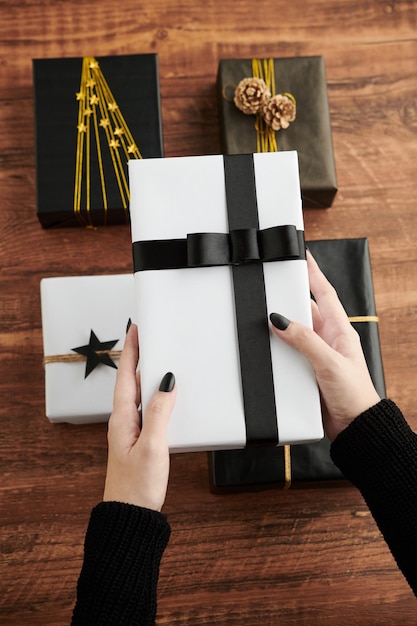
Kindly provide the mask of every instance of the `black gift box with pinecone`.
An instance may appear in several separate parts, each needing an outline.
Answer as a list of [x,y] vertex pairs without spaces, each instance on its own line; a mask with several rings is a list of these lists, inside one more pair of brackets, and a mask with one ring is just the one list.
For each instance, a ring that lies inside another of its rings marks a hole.
[[[331,206],[337,191],[337,182],[334,158],[324,59],[320,56],[270,59],[220,59],[217,82],[222,150],[226,154],[233,154],[280,150],[294,150],[298,151],[303,208],[326,208]],[[266,93],[259,85],[259,79],[266,85]]]

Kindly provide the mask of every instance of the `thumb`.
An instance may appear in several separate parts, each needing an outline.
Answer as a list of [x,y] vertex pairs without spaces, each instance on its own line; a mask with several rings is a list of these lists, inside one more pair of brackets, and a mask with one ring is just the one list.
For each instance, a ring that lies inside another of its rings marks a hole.
[[167,429],[169,418],[175,405],[176,393],[175,376],[169,371],[162,379],[158,391],[153,395],[148,404],[144,416],[141,436],[150,437],[155,437],[156,441],[166,438]]
[[314,330],[297,322],[292,321],[280,314],[276,313],[271,313],[270,317],[273,332],[283,341],[296,349],[308,359],[317,375],[332,368],[334,362],[339,356]]

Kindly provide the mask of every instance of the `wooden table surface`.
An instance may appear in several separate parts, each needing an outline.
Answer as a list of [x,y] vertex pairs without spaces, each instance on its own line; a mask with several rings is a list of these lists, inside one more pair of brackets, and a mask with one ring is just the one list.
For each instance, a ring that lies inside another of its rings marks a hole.
[[[0,625],[59,625],[69,624],[81,562],[84,534],[91,507],[101,499],[106,459],[106,425],[51,425],[45,417],[39,284],[41,277],[131,272],[130,231],[126,225],[93,230],[75,229],[42,230],[36,216],[32,58],[158,52],[165,156],[220,153],[215,80],[219,58],[320,55],[325,57],[339,191],[332,209],[305,211],[307,239],[369,237],[388,395],[399,403],[413,428],[417,429],[415,398],[417,363],[417,250],[414,239],[417,229],[417,1],[375,0],[275,0],[209,0],[205,2],[154,0],[112,2],[108,0],[18,1],[0,2],[0,372],[1,530]],[[397,625],[417,623],[416,600],[400,573],[359,493],[347,483],[224,496],[210,493],[206,453],[174,455],[166,507],[173,531],[160,572],[158,624],[178,625],[228,624],[253,626],[258,623],[315,626]]]

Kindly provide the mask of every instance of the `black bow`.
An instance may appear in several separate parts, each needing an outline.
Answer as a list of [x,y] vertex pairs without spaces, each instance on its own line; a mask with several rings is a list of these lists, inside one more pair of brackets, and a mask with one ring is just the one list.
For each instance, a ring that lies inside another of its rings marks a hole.
[[133,251],[134,271],[187,268],[188,267],[204,267],[224,265],[237,265],[256,262],[264,262],[301,259],[305,258],[304,232],[296,229],[295,225],[283,225],[260,230],[253,228],[231,230],[230,233],[193,233],[182,239],[139,241],[133,242]]

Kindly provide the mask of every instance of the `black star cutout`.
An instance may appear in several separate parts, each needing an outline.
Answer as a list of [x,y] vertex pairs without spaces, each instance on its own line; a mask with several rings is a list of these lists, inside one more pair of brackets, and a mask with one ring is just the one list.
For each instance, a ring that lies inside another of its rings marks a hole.
[[71,349],[76,353],[86,356],[87,358],[85,373],[85,379],[95,368],[100,363],[117,369],[116,365],[110,357],[108,353],[115,345],[119,340],[115,340],[104,342],[100,342],[94,332],[91,329],[89,344],[79,347]]

